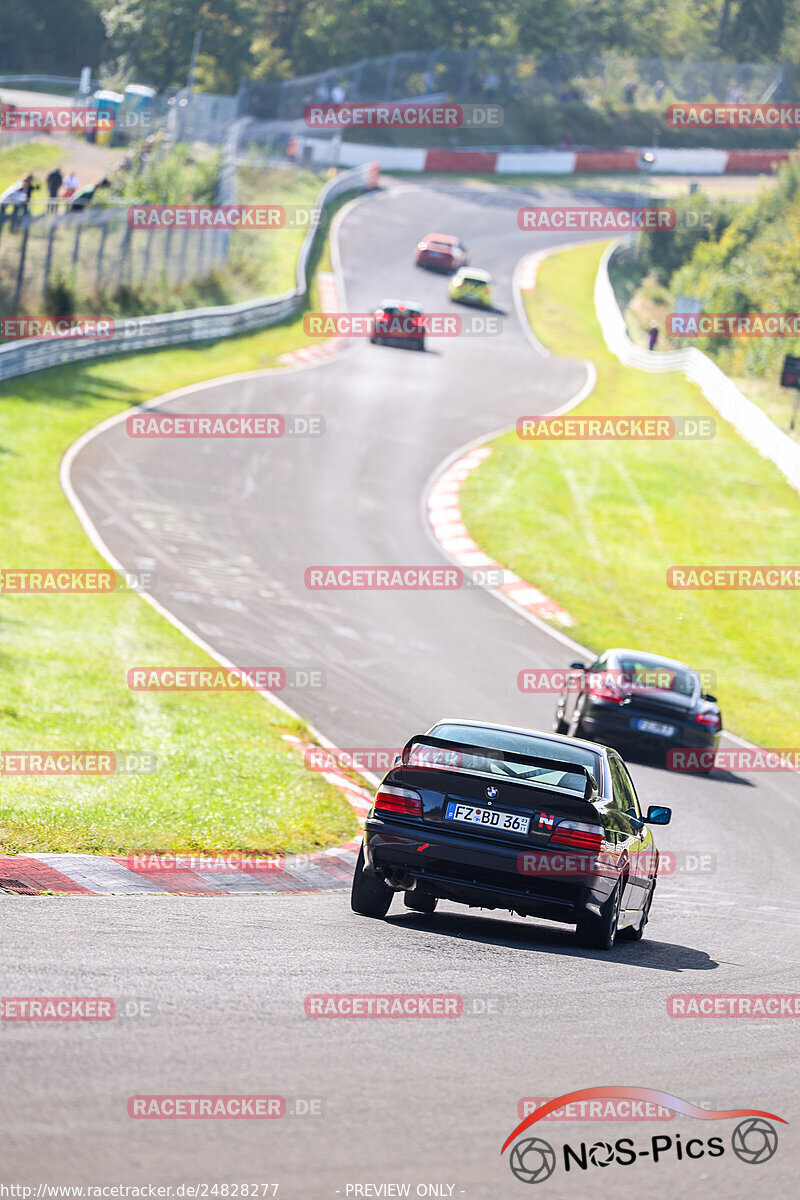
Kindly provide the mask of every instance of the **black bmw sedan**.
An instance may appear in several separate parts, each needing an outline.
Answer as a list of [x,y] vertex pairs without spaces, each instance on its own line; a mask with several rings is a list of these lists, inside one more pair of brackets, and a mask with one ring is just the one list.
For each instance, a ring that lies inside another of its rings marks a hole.
[[367,820],[352,886],[352,910],[366,917],[384,918],[395,894],[402,893],[408,909],[431,914],[441,898],[474,907],[509,909],[516,913],[575,925],[580,943],[602,950],[611,949],[618,935],[640,940],[651,911],[659,858],[648,824],[667,824],[671,809],[653,805],[643,816],[631,777],[618,753],[606,747],[553,734],[462,720],[445,720],[411,739],[381,784]]

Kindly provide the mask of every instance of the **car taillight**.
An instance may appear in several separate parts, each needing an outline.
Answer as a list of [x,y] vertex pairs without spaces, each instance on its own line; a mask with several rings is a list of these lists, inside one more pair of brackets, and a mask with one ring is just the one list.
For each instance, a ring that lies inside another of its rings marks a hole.
[[721,728],[721,719],[719,714],[715,712],[710,711],[698,713],[695,718],[696,722],[707,728],[713,732],[718,732]]
[[597,687],[589,689],[589,695],[594,699],[620,705],[628,698],[615,689],[608,687]]
[[562,846],[584,850],[594,853],[600,851],[604,840],[604,834],[601,827],[585,823],[565,821],[557,825],[550,839],[550,845]]
[[382,785],[377,792],[374,806],[376,810],[416,816],[422,816],[421,796],[415,791],[388,785]]

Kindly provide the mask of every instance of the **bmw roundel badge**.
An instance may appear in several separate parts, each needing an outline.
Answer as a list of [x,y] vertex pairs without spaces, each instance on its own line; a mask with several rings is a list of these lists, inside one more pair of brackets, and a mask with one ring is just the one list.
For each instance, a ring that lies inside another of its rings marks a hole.
[[490,786],[486,788],[486,796],[491,799],[496,798],[498,794],[498,787]]

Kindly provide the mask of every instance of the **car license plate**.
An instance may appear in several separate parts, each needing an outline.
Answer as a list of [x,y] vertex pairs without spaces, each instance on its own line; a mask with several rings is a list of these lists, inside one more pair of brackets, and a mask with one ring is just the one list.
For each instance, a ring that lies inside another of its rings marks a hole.
[[513,813],[490,809],[477,807],[471,805],[449,801],[446,807],[445,816],[447,820],[485,827],[497,831],[527,834],[529,829],[530,818]]
[[660,736],[669,737],[673,736],[675,732],[675,726],[645,719],[637,719],[635,723],[635,727],[642,732],[655,734]]

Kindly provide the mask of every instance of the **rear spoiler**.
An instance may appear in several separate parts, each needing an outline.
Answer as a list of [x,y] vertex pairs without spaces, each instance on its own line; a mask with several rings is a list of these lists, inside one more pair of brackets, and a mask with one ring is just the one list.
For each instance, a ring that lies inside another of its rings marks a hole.
[[[565,773],[581,775],[585,778],[584,799],[591,802],[598,794],[597,783],[587,767],[578,763],[523,754],[511,751],[457,742],[428,735],[414,735],[406,744],[401,752],[400,761],[403,766],[409,766],[408,760],[412,748],[419,745],[453,753],[471,754],[489,759],[561,771]],[[514,782],[527,786],[538,786],[565,792],[574,797],[575,793],[572,789],[564,788],[551,784],[537,784],[536,780],[515,779]],[[458,765],[448,764],[443,753],[441,762],[436,762],[434,755],[429,765],[431,769],[459,770]],[[415,769],[413,763],[409,769]]]

